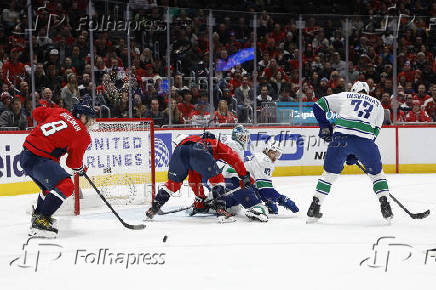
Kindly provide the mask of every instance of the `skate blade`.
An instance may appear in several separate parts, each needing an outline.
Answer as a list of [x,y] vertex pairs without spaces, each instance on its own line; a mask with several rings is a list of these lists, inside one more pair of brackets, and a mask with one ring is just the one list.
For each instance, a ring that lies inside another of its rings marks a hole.
[[42,230],[34,228],[31,228],[29,231],[28,236],[33,237],[44,238],[53,239],[57,238],[57,233],[50,231]]
[[231,223],[237,221],[235,220],[237,219],[232,216],[227,217],[225,216],[219,216],[218,219],[218,223]]
[[145,222],[153,222],[154,220],[154,218],[150,218],[147,216],[142,220]]
[[319,218],[309,217],[308,217],[306,221],[306,224],[314,224],[318,222],[319,220]]
[[250,220],[261,222],[268,222],[268,216],[267,216],[263,214],[255,214],[247,212],[246,215]]
[[392,225],[393,223],[393,216],[392,216],[388,218],[384,218],[386,225]]

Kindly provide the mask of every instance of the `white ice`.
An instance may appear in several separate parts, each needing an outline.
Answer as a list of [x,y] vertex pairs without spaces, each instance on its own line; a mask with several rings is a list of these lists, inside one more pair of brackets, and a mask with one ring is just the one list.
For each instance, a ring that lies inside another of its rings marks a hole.
[[[391,192],[413,212],[433,211],[427,219],[413,220],[392,202],[394,222],[387,226],[383,219],[369,179],[363,175],[343,175],[337,181],[322,208],[325,217],[317,224],[306,225],[306,214],[318,178],[314,176],[273,178],[278,191],[294,200],[301,210],[297,215],[280,208],[280,215],[270,216],[269,222],[262,224],[248,221],[244,215],[238,216],[237,222],[230,224],[217,224],[214,216],[189,217],[184,213],[157,216],[153,222],[148,222],[146,230],[134,231],[123,228],[108,210],[98,211],[85,211],[78,217],[59,217],[60,236],[55,240],[31,240],[23,252],[23,245],[26,241],[30,218],[25,212],[31,200],[35,199],[36,195],[0,197],[0,289],[63,289],[221,289],[333,289],[419,289],[426,286],[434,287],[436,279],[436,251],[427,251],[436,248],[436,174],[403,174],[387,176]],[[91,263],[99,249],[107,249],[111,253],[131,253],[130,262],[141,253],[166,253],[159,262],[166,261],[161,265],[146,265],[142,263],[126,266],[126,261],[117,260],[123,264]],[[141,208],[121,209],[119,214],[131,223],[141,223],[145,210]],[[174,197],[165,209],[171,209],[178,204],[186,204],[193,197]],[[373,245],[380,237],[396,237],[383,239],[376,247],[378,260],[374,261]],[[38,267],[35,273],[36,258],[39,252]],[[365,258],[370,258],[361,264]]]

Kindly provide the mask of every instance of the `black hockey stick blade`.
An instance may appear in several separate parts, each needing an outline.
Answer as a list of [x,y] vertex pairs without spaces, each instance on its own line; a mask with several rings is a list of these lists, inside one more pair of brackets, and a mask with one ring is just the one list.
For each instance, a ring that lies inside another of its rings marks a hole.
[[427,211],[420,213],[412,213],[408,214],[410,215],[412,219],[423,219],[429,216],[430,212],[430,210],[427,210]]
[[88,181],[93,188],[106,205],[112,212],[121,223],[123,226],[129,229],[136,230],[141,230],[145,228],[147,226],[143,224],[133,225],[129,224],[124,221],[113,208],[103,195],[101,193],[94,183],[90,180],[89,176],[85,173],[84,176]]

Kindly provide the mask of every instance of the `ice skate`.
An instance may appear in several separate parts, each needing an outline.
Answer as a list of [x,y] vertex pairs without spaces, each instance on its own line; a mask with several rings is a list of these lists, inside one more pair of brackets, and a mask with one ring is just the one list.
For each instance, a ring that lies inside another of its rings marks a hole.
[[386,221],[391,222],[393,215],[390,204],[388,201],[386,196],[383,196],[379,198],[381,210],[382,215],[385,220],[386,218]]
[[314,195],[313,200],[308,210],[307,214],[308,218],[306,222],[308,224],[312,223],[316,223],[323,215],[324,214],[320,213],[320,208],[319,199],[315,196]]
[[163,205],[158,202],[154,201],[152,204],[152,205],[146,212],[146,216],[144,220],[145,221],[151,221],[154,217],[159,211],[162,206]]
[[32,224],[29,232],[29,236],[35,237],[50,238],[56,238],[58,233],[58,229],[53,226],[53,220],[49,217],[36,213],[32,214]]

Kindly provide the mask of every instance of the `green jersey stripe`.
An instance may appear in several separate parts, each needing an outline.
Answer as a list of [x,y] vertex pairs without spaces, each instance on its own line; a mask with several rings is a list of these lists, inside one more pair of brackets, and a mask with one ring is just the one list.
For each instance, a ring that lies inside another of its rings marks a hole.
[[256,184],[257,188],[260,188],[258,189],[268,187],[272,188],[273,187],[272,182],[258,181],[256,181]]
[[374,128],[370,126],[370,125],[355,121],[347,120],[345,120],[341,118],[337,118],[335,122],[338,125],[345,128],[345,129],[349,128],[350,129],[356,129],[360,131],[373,134],[377,136],[380,130],[377,128],[374,129]]
[[317,103],[321,108],[324,112],[328,112],[329,111],[328,104],[326,102],[325,98],[322,98],[318,100]]

